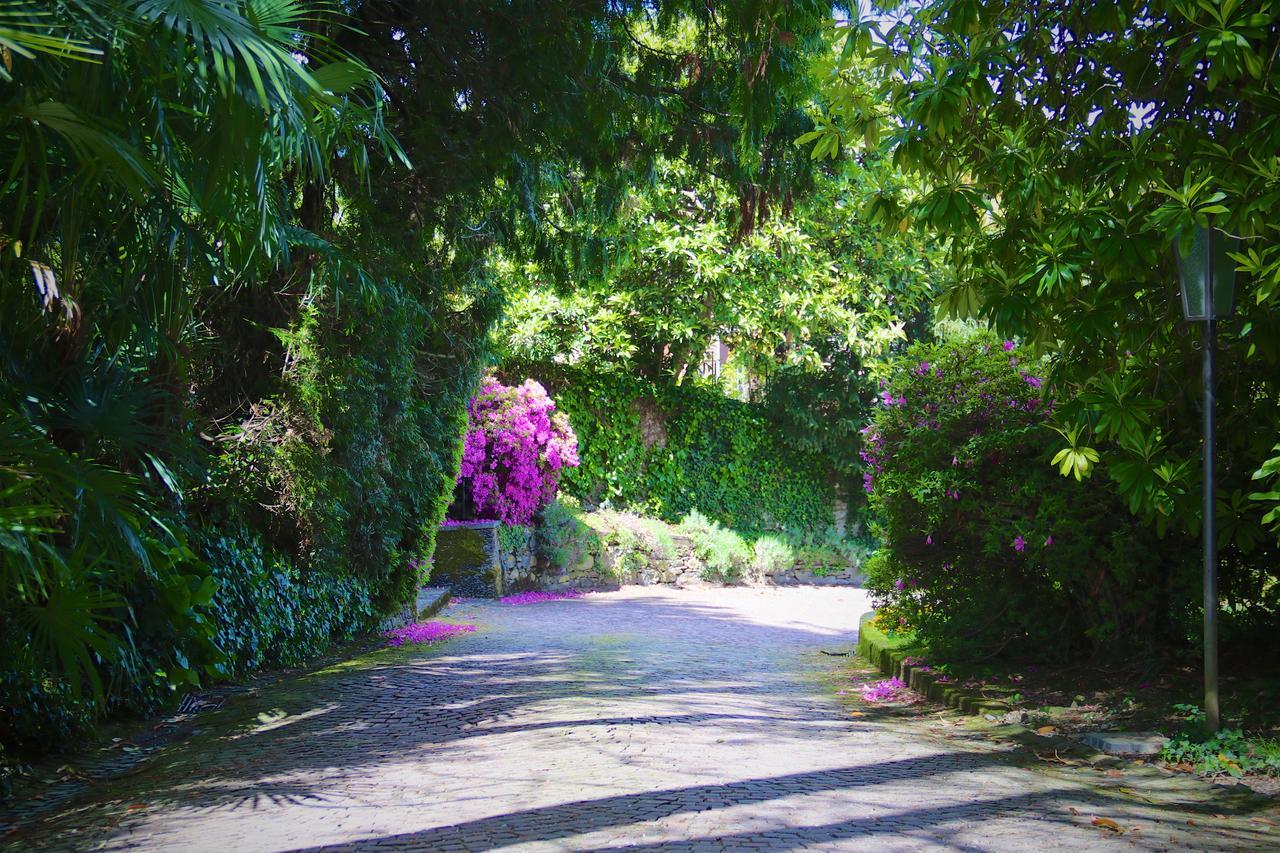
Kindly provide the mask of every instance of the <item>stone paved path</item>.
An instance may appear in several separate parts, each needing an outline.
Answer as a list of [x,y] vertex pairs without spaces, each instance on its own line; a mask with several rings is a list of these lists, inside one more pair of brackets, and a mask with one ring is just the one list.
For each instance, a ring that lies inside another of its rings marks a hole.
[[[465,602],[448,610],[450,618],[473,616],[481,630],[434,649],[384,652],[262,692],[240,729],[179,745],[137,777],[105,786],[95,799],[19,838],[19,845],[117,850],[540,849],[672,849],[1035,850],[1219,846],[1175,832],[1182,818],[1099,793],[1094,786],[1030,769],[999,750],[932,734],[921,721],[855,717],[836,695],[830,681],[849,660],[818,652],[848,647],[865,600],[857,590],[825,589],[680,591],[633,588],[576,600],[517,607]],[[1088,824],[1091,814],[1109,814],[1124,826],[1142,823],[1145,831],[1114,838]]]

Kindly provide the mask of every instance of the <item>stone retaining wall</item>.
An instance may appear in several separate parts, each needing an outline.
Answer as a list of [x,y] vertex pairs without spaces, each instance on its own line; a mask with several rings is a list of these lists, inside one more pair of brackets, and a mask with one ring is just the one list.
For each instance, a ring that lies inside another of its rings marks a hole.
[[497,521],[478,521],[442,526],[437,534],[436,550],[433,556],[430,582],[436,586],[448,586],[453,596],[492,598],[503,594],[503,589]]
[[[679,587],[710,586],[703,576],[703,563],[695,556],[691,540],[681,535],[672,536],[674,548],[671,554],[637,551],[600,538],[559,564],[537,554],[537,533],[531,529],[507,528],[498,533],[498,559],[504,592],[531,590],[563,591],[572,589],[591,590],[616,589],[623,585],[669,585]],[[823,586],[860,585],[863,577],[857,566],[797,563],[767,572],[749,571],[740,583],[782,586],[818,585]]]
[[706,585],[701,576],[701,565],[696,559],[686,541],[682,548],[678,536],[675,553],[668,557],[649,553],[639,553],[602,542],[598,548],[583,554],[571,565],[553,565],[545,560],[540,561],[538,579],[542,588],[558,591],[570,589],[598,590],[603,589],[615,589],[622,585],[654,585],[661,584],[677,586]]
[[504,590],[517,591],[539,588],[539,568],[536,561],[534,529],[529,528],[507,527],[500,532],[498,538],[498,555]]
[[803,563],[799,563],[768,573],[762,578],[761,582],[778,586],[816,585],[823,586],[860,586],[864,578],[858,566],[851,565],[834,565]]

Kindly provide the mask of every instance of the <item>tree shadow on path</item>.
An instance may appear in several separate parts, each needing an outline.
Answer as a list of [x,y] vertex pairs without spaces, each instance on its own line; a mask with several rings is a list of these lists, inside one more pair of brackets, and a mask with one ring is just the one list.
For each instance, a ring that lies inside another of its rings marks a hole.
[[[876,719],[852,720],[809,677],[832,666],[817,650],[854,641],[854,633],[803,618],[772,619],[675,597],[592,598],[515,608],[473,603],[452,609],[452,616],[474,615],[482,630],[436,647],[378,651],[318,672],[287,678],[207,718],[208,733],[171,748],[134,778],[101,784],[77,805],[27,827],[16,839],[25,846],[165,847],[166,833],[207,825],[214,834],[233,828],[253,847],[254,828],[290,821],[299,828],[294,843],[334,835],[307,830],[339,810],[358,819],[409,808],[423,830],[354,839],[350,847],[483,848],[520,841],[561,842],[586,833],[625,829],[643,821],[698,820],[695,815],[809,795],[828,795],[914,781],[945,793],[936,806],[887,811],[877,821],[872,803],[846,819],[791,829],[750,823],[725,827],[726,836],[683,836],[688,843],[770,846],[828,842],[864,835],[924,833],[936,841],[956,827],[1015,813],[1043,821],[1070,823],[1069,805],[1105,805],[1084,786],[999,798],[981,795],[982,777],[1010,760],[998,754],[913,744],[915,756],[714,783],[670,784],[698,774],[673,772],[646,790],[618,793],[617,780],[599,779],[600,795],[532,806],[513,798],[506,813],[458,820],[460,806],[493,811],[485,786],[505,783],[536,784],[535,772],[552,772],[566,735],[628,727],[661,732],[679,756],[686,736],[707,730],[758,749],[786,750],[789,744],[832,743],[826,764],[842,763],[837,735],[860,735],[894,749],[896,735]],[[491,763],[510,778],[479,778],[475,756],[499,756],[514,750],[513,761]],[[585,748],[634,784],[627,763],[589,741]],[[209,834],[210,845],[240,846]]]

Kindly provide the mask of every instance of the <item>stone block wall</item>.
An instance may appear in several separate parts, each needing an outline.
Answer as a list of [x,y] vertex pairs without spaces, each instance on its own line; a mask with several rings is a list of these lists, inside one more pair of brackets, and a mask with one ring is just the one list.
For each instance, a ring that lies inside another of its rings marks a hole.
[[498,555],[504,590],[510,592],[541,588],[535,550],[535,536],[533,528],[505,527],[498,530]]
[[765,574],[760,582],[778,586],[814,585],[825,586],[840,586],[859,585],[864,578],[858,566],[846,564],[836,565],[799,562],[790,566],[784,567]]
[[504,586],[499,554],[498,521],[478,521],[442,526],[437,535],[436,551],[433,556],[430,583],[436,586],[448,586],[454,596],[492,598],[502,595]]
[[538,562],[538,580],[543,588],[551,590],[581,589],[588,590],[615,589],[623,585],[670,585],[680,587],[705,584],[701,577],[702,566],[696,559],[687,543],[682,548],[678,543],[674,554],[667,555],[636,551],[602,539],[596,547],[587,551],[567,564],[556,564],[544,559]]
[[[614,531],[583,524],[578,536],[567,546],[555,550],[556,560],[548,556],[548,548],[539,548],[538,530],[522,528],[501,528],[495,533],[498,543],[497,556],[504,593],[534,589],[551,591],[616,589],[623,585],[668,585],[678,587],[705,586],[710,583],[703,577],[703,564],[694,553],[693,544],[688,537],[677,533],[670,536],[670,547],[638,547],[635,538],[621,539]],[[857,585],[863,579],[857,566],[799,562],[767,571],[749,570],[740,583],[785,586],[810,585]]]

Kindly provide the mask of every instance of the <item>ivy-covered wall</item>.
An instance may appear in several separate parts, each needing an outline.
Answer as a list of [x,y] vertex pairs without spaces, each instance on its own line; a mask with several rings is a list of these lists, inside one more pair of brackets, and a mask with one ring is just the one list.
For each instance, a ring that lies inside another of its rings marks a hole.
[[788,445],[761,407],[725,397],[718,388],[688,384],[681,386],[660,384],[618,373],[594,373],[565,365],[525,364],[506,366],[507,378],[528,375],[548,386],[559,410],[568,414],[579,443],[580,467],[564,471],[560,488],[589,506],[607,505],[652,515],[675,523],[694,510],[734,530],[754,533],[768,530],[823,531],[832,526],[835,495],[831,465],[823,455],[805,453]]

